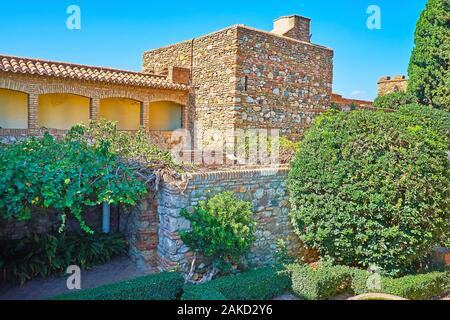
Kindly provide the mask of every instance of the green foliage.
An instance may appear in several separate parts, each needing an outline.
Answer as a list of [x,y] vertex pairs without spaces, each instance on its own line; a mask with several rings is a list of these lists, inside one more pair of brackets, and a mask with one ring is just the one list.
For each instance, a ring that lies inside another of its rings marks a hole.
[[123,159],[136,161],[153,169],[161,167],[166,167],[177,170],[181,170],[181,168],[174,160],[170,153],[160,148],[152,142],[147,132],[143,129],[133,133],[117,130],[117,123],[105,120],[99,120],[97,121],[92,121],[88,126],[84,125],[78,125],[72,129],[69,134],[72,138],[94,144],[95,147],[99,147],[103,144],[107,143],[109,152]]
[[97,301],[106,300],[175,300],[181,293],[184,283],[184,277],[179,273],[171,273],[166,272],[158,274],[154,274],[138,278],[131,280],[108,285],[100,287],[62,295],[49,299],[52,300],[82,300],[80,301],[93,300]]
[[444,272],[432,272],[424,274],[410,275],[404,277],[398,278],[381,277],[381,290],[377,289],[373,289],[371,290],[367,288],[367,282],[368,278],[371,274],[362,270],[353,270],[353,279],[351,287],[353,292],[357,295],[374,292],[379,293],[383,293],[398,296],[412,300],[426,300],[438,297],[447,292],[450,288],[450,277],[448,273]]
[[301,143],[300,141],[295,141],[291,140],[286,137],[281,136],[279,139],[280,149],[280,159],[281,163],[289,163],[294,157],[300,147]]
[[203,201],[191,211],[183,209],[181,215],[191,222],[191,231],[186,231],[181,233],[181,238],[185,244],[189,246],[193,251],[212,259],[214,266],[225,271],[229,266],[233,262],[244,255],[249,251],[254,239],[255,222],[252,219],[251,203],[240,200],[231,192],[225,192],[215,196],[207,201]]
[[393,295],[413,300],[422,300],[431,299],[442,295],[450,289],[450,278],[448,273],[444,272],[432,272],[424,274],[409,275],[401,278],[393,278],[380,276],[380,289],[368,289],[368,278],[375,275],[364,270],[342,266],[334,266],[329,263],[320,263],[314,267],[307,265],[288,265],[287,269],[291,275],[293,292],[298,296],[308,300],[330,299],[341,293],[351,293],[358,295],[369,293],[380,293]]
[[413,121],[413,124],[434,131],[436,134],[449,141],[450,125],[450,113],[446,111],[442,110],[433,109],[433,108],[416,104],[412,104],[410,105],[405,105],[399,108],[398,112],[403,116]]
[[283,238],[276,241],[276,250],[275,254],[276,262],[280,264],[280,265],[293,264],[296,260],[296,258],[289,253],[286,243]]
[[320,300],[331,299],[339,294],[347,291],[351,283],[352,276],[351,278],[350,268],[343,266],[334,266],[328,263],[321,262],[314,268],[308,265],[300,265],[296,264],[287,266],[287,269],[291,276],[293,292],[300,298],[308,300]]
[[74,233],[58,233],[56,234],[43,234],[20,240],[6,240],[0,241],[0,281],[10,282],[14,284],[23,284],[27,281],[39,277],[45,278],[53,274],[65,272],[66,268],[71,265],[77,265],[84,269],[103,264],[107,262],[115,256],[126,253],[127,249],[127,244],[123,237],[119,234],[100,234],[90,235]]
[[185,287],[184,292],[182,296],[182,300],[195,301],[199,300],[200,301],[220,301],[229,300],[225,296],[212,286],[196,285],[190,284]]
[[450,168],[447,158],[448,136],[442,134],[439,117],[434,118],[435,110],[429,110],[430,116],[418,118],[412,110],[392,113],[365,111],[342,113],[331,112],[316,119],[315,123],[307,133],[293,164],[288,181],[292,207],[291,215],[295,229],[303,242],[311,248],[317,249],[322,256],[339,264],[366,268],[372,265],[380,266],[387,274],[396,275],[410,271],[449,230],[450,199],[448,195],[450,176]]
[[414,95],[409,92],[396,92],[392,93],[377,97],[374,102],[374,107],[378,108],[387,109],[397,109],[404,105],[416,103],[418,99]]
[[278,269],[267,267],[268,268],[259,269],[232,276],[223,277],[201,285],[186,285],[182,300],[267,300],[284,293],[286,289],[290,286],[290,281],[288,276]]
[[415,36],[415,47],[412,54],[409,66],[409,91],[417,97],[420,103],[442,109],[450,110],[450,2],[447,0],[429,0],[417,24]]
[[118,157],[109,151],[110,144],[105,140],[95,146],[91,146],[86,142],[69,134],[65,139],[57,140],[47,134],[42,138],[32,138],[23,142],[13,144],[0,149],[0,208],[0,218],[5,220],[16,219],[20,221],[31,219],[31,207],[53,208],[61,212],[61,232],[64,228],[67,216],[72,215],[79,223],[82,229],[89,233],[93,232],[85,223],[82,216],[85,206],[96,206],[102,203],[135,205],[140,196],[146,192],[145,184],[136,179],[132,169],[120,161]]

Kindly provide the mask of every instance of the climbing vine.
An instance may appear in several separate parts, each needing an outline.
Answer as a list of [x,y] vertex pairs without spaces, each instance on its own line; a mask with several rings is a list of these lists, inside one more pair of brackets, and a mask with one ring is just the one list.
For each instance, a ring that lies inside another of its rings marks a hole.
[[24,141],[0,148],[0,208],[0,220],[8,220],[15,219],[21,221],[30,220],[33,207],[51,208],[59,211],[61,219],[60,231],[64,230],[67,218],[71,215],[78,221],[82,230],[88,233],[94,233],[83,219],[84,208],[98,205],[104,202],[111,204],[123,204],[134,205],[142,194],[146,192],[145,183],[137,178],[133,170],[126,162],[120,161],[117,155],[110,151],[110,142],[103,140],[94,145],[72,132],[66,138],[58,140],[47,134],[41,138],[32,138]]

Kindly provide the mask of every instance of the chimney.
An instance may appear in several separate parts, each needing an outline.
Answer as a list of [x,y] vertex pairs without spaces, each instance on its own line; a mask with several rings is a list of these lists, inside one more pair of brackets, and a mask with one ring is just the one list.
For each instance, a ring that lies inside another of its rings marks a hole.
[[274,28],[272,32],[278,35],[283,36],[289,37],[301,41],[310,42],[311,37],[310,30],[310,23],[311,19],[304,17],[296,15],[292,15],[290,16],[285,16],[279,18],[274,21]]

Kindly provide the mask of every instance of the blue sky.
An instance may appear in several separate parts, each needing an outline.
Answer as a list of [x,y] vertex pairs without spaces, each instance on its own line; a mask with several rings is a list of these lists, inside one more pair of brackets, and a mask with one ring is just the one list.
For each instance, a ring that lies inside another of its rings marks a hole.
[[[372,99],[376,96],[376,83],[379,77],[386,75],[406,74],[410,54],[413,47],[413,36],[416,22],[425,5],[426,0],[289,0],[266,1],[262,0],[194,0],[190,1],[176,0],[167,1],[139,0],[116,1],[94,0],[45,0],[29,1],[4,1],[0,15],[0,53],[5,54],[112,67],[140,71],[143,51],[196,37],[235,24],[243,24],[270,32],[274,18],[295,13],[312,18],[312,42],[333,48],[335,52],[334,71],[334,91],[348,97]],[[73,3],[81,8],[81,30],[69,30],[66,26],[66,8]],[[365,24],[369,16],[366,12],[369,5],[377,5],[381,8],[382,30],[369,30]]]

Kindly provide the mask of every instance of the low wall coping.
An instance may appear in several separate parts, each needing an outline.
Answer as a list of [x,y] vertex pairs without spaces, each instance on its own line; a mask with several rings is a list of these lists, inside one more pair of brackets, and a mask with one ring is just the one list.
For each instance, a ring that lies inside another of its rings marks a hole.
[[217,179],[223,180],[243,178],[257,178],[266,176],[285,175],[290,171],[289,165],[281,165],[274,167],[261,167],[231,170],[220,170],[207,172],[203,172],[195,173],[191,174],[191,181],[202,181],[219,180]]

